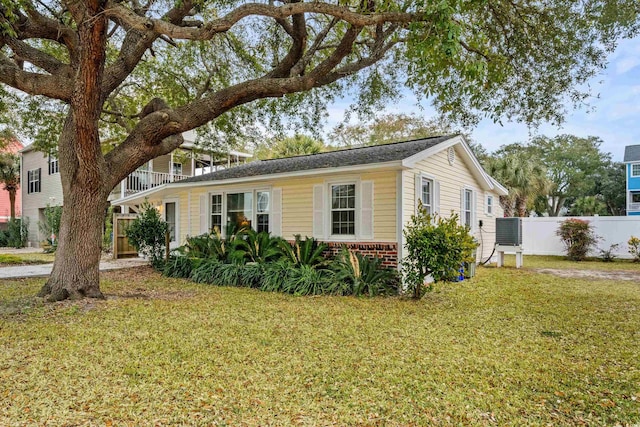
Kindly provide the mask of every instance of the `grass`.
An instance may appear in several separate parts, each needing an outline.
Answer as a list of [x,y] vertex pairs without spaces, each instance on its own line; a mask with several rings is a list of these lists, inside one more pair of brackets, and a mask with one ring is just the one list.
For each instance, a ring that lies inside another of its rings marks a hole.
[[[604,262],[598,258],[588,258],[587,260],[578,262],[568,260],[562,256],[537,256],[525,255],[523,258],[524,268],[542,268],[565,269],[597,270],[612,271],[636,271],[640,273],[640,263],[635,263],[630,259],[616,259],[612,262]],[[505,254],[505,266],[515,267],[515,255],[511,254]]]
[[0,265],[10,266],[11,265],[40,264],[53,263],[56,254],[52,253],[50,254],[38,252],[39,253],[31,253],[9,254],[0,254]]
[[439,286],[419,302],[398,298],[296,297],[247,289],[209,287],[175,279],[163,279],[147,268],[103,274],[103,289],[110,297],[100,302],[72,302],[44,305],[32,297],[42,280],[4,281],[0,288],[0,372],[0,425],[309,425],[411,425],[632,425],[640,422],[640,284],[635,282],[581,281],[509,268],[479,268],[476,279]]

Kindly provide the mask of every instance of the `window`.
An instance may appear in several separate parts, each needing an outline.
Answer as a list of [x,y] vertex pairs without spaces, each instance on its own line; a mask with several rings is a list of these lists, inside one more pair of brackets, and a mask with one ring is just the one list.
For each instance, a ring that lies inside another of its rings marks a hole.
[[631,202],[634,203],[640,203],[640,192],[631,192]]
[[473,191],[469,189],[463,189],[462,214],[462,224],[472,228],[472,223],[473,205],[472,201],[473,199]]
[[211,219],[210,228],[212,231],[222,233],[222,194],[215,194],[211,196]]
[[489,215],[493,215],[493,196],[489,195],[487,195],[486,202],[486,214]]
[[27,182],[28,180],[27,192],[28,194],[35,193],[39,193],[41,190],[41,179],[40,181],[41,169],[39,168],[37,169],[31,170],[27,172]]
[[59,165],[58,160],[55,156],[49,155],[48,162],[48,174],[50,175],[54,174],[59,173]]
[[426,210],[427,214],[432,215],[434,212],[434,199],[433,201],[434,193],[434,184],[433,180],[423,177],[421,183],[421,200],[423,208]]
[[257,232],[269,232],[269,221],[270,199],[270,193],[266,191],[258,191],[256,194],[257,204],[256,208],[257,212],[256,221],[257,222],[256,229]]
[[227,194],[227,213],[226,234],[229,235],[243,228],[248,228],[252,227],[253,211],[253,192],[246,192],[244,193],[235,193]]
[[182,175],[183,173],[182,163],[174,162],[172,164],[173,175]]
[[355,235],[355,184],[341,184],[337,185],[331,185],[331,234],[336,235]]
[[168,226],[169,233],[170,237],[170,242],[176,242],[176,202],[166,202],[165,205],[165,220]]
[[632,177],[636,177],[640,176],[640,164],[632,164],[631,167],[631,175]]

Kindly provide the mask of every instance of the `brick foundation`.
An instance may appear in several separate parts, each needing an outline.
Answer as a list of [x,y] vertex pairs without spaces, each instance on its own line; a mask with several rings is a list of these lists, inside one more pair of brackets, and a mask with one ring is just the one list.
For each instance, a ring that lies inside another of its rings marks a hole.
[[397,268],[398,262],[398,252],[396,243],[368,242],[324,242],[330,247],[324,252],[325,257],[334,257],[340,250],[344,244],[350,251],[358,252],[365,256],[381,258],[383,260],[382,264],[389,268]]

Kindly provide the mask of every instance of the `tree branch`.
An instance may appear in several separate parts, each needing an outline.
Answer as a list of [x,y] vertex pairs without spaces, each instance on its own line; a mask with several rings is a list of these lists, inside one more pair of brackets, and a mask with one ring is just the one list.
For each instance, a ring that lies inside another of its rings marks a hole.
[[17,58],[23,61],[29,62],[34,65],[51,74],[56,74],[60,77],[64,76],[70,79],[73,75],[73,70],[69,65],[62,62],[56,58],[38,49],[34,48],[22,41],[10,38],[5,38],[6,43],[12,50],[15,54]]
[[71,82],[56,75],[46,75],[24,71],[17,67],[15,63],[5,56],[0,54],[0,82],[4,83],[14,88],[31,95],[41,95],[67,102],[71,101],[72,89]]
[[175,39],[196,40],[209,40],[219,33],[227,31],[242,19],[251,16],[260,16],[281,19],[294,15],[309,13],[325,14],[342,20],[356,27],[362,27],[382,23],[391,22],[408,24],[408,23],[428,20],[427,15],[416,13],[388,12],[380,13],[362,13],[354,12],[347,7],[318,2],[307,2],[291,3],[278,6],[255,3],[249,3],[241,5],[223,17],[204,24],[201,28],[184,27],[160,19],[144,18],[137,15],[114,0],[110,0],[105,12],[110,18],[125,22],[131,28],[140,31],[147,31],[152,30],[156,33],[166,35]]

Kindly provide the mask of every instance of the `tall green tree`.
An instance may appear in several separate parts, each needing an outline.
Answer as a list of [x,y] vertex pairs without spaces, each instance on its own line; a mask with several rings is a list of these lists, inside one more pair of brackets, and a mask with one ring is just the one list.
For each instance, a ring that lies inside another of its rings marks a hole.
[[546,197],[547,202],[546,211],[550,216],[559,216],[566,207],[567,200],[576,199],[593,194],[595,190],[597,178],[603,174],[604,170],[610,161],[610,154],[601,152],[600,147],[603,141],[599,138],[591,136],[585,138],[566,134],[550,138],[542,136],[534,138],[530,141],[529,148],[533,154],[533,159],[538,161],[545,166],[548,178],[551,184]]
[[[142,3],[136,0],[0,0],[0,92],[15,94],[16,99],[2,97],[5,111],[17,112],[22,127],[39,146],[57,145],[64,200],[58,252],[51,275],[39,294],[51,300],[101,296],[98,268],[102,226],[109,193],[120,181],[145,162],[176,149],[182,143],[181,133],[193,129],[230,133],[254,123],[271,129],[293,120],[305,127],[318,125],[327,102],[350,89],[359,113],[374,112],[398,95],[402,84],[431,99],[436,109],[449,118],[471,124],[483,117],[531,122],[561,121],[567,99],[580,103],[587,97],[583,84],[604,66],[607,52],[614,48],[616,38],[637,32],[637,6],[632,0],[559,0],[544,2],[432,0],[384,1],[292,1],[253,3],[237,1],[170,0]],[[110,141],[104,153],[103,141]]]
[[608,215],[618,216],[622,216],[626,214],[626,167],[624,163],[620,162],[609,162],[604,169],[601,174],[596,180],[596,187],[594,195],[598,195],[606,206]]
[[451,125],[436,119],[426,119],[414,114],[392,113],[378,116],[371,121],[357,124],[350,124],[342,123],[333,128],[329,135],[329,139],[333,145],[344,147],[376,145],[443,135],[459,133]]
[[325,151],[326,147],[323,142],[308,135],[296,134],[296,135],[275,140],[275,142],[269,141],[259,145],[254,152],[254,156],[259,159],[268,159],[288,157],[310,154],[316,154]]

